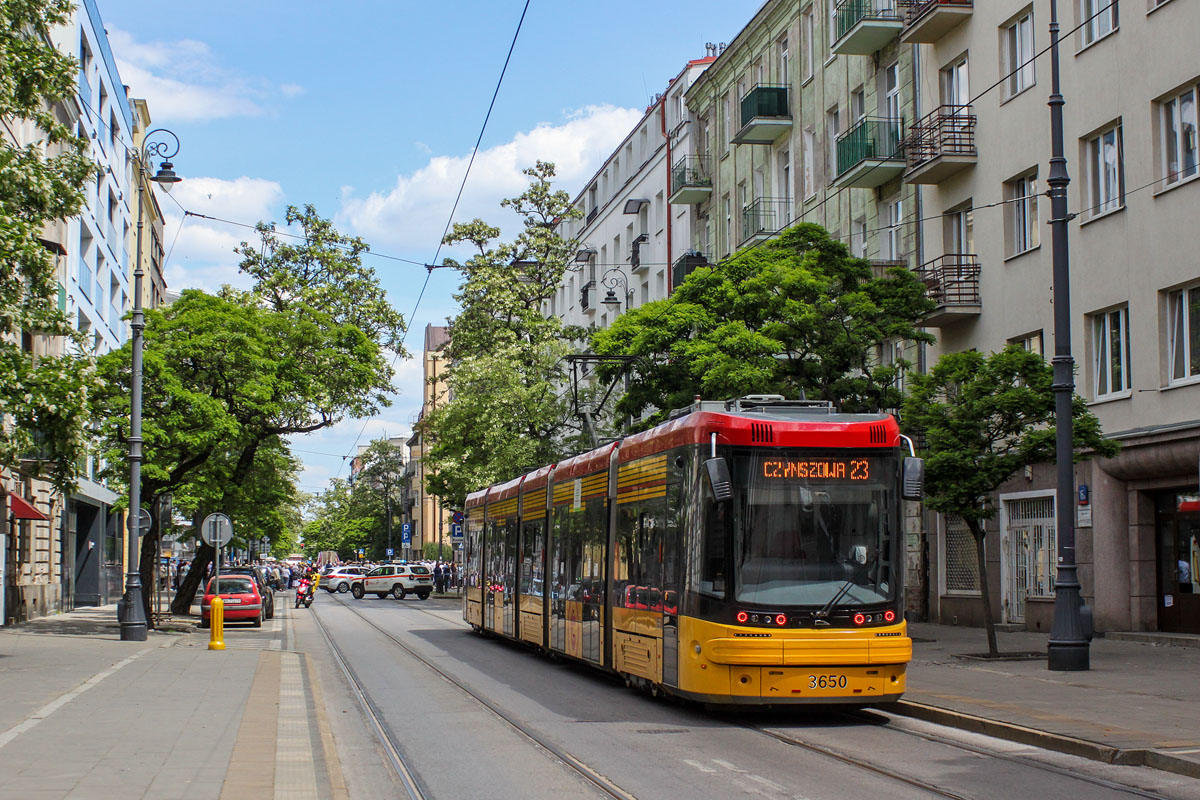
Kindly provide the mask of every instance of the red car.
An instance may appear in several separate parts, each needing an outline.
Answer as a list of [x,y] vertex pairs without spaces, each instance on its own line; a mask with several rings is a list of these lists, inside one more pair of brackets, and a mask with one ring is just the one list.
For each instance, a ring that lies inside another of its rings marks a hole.
[[224,605],[224,622],[239,621],[250,621],[254,627],[261,627],[263,616],[263,602],[254,578],[249,575],[230,575],[210,579],[202,601],[201,628],[208,628],[210,624],[211,603],[217,593],[217,581],[220,581],[220,596]]

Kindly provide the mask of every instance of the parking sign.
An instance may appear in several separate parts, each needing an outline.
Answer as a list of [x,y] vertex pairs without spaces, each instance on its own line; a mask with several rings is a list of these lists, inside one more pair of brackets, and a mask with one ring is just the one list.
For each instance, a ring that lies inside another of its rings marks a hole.
[[411,545],[412,531],[411,523],[403,523],[402,528],[402,544],[407,547]]
[[394,549],[392,548],[387,548],[386,551],[386,555],[391,558],[394,554]]
[[451,536],[452,540],[461,540],[463,537],[463,526],[460,524],[453,524],[451,527]]

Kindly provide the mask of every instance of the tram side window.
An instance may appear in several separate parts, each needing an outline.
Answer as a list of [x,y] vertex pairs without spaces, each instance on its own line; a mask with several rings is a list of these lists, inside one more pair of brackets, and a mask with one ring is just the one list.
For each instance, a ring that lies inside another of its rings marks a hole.
[[521,591],[523,595],[539,597],[543,595],[543,580],[542,567],[544,540],[544,523],[540,520],[536,522],[526,522],[523,527],[523,548],[521,571]]
[[731,503],[716,503],[707,498],[701,558],[700,581],[699,589],[701,593],[722,597],[727,594],[727,546],[730,530]]
[[467,580],[467,587],[476,588],[480,585],[480,538],[481,530],[479,524],[473,523],[468,526],[468,534],[466,546]]
[[565,613],[566,592],[570,582],[572,567],[571,561],[572,553],[572,529],[576,516],[569,505],[560,505],[554,509],[554,524],[551,534],[552,549],[550,554],[551,562],[551,612],[556,617],[563,618]]

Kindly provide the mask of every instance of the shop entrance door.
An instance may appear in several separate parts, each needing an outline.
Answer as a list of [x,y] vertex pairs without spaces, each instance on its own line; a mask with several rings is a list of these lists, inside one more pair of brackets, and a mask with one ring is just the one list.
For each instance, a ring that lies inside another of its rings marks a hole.
[[1200,508],[1200,495],[1194,492],[1169,492],[1157,498],[1158,600],[1158,622],[1161,631],[1200,634]]

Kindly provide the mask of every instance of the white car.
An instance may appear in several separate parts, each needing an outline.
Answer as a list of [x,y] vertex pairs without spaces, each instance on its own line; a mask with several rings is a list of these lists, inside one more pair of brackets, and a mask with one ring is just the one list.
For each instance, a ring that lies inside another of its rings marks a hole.
[[432,572],[425,566],[418,564],[398,564],[377,566],[360,578],[352,581],[350,590],[354,598],[361,599],[368,593],[374,593],[378,598],[383,598],[390,594],[398,600],[411,593],[415,594],[422,600],[428,599],[433,590]]
[[337,592],[342,593],[349,591],[354,580],[362,577],[368,571],[365,567],[353,566],[343,566],[336,569],[327,575],[321,577],[320,585],[331,593]]

